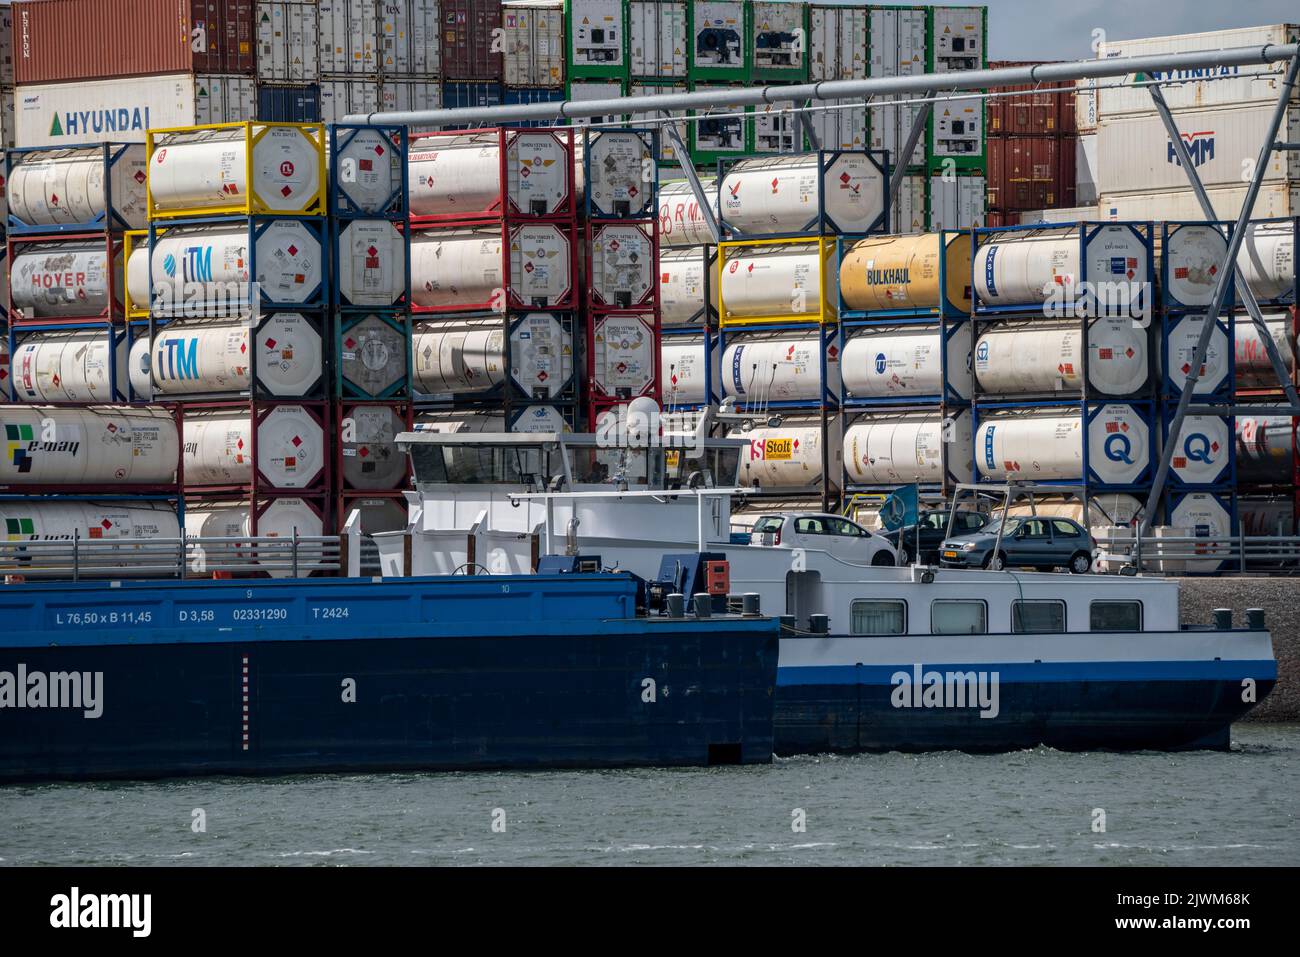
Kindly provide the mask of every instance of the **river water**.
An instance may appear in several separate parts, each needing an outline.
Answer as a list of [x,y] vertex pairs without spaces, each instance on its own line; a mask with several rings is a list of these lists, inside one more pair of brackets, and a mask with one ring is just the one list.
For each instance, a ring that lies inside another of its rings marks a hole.
[[0,865],[361,865],[642,864],[955,865],[1300,865],[1300,725],[1238,725],[1232,752],[1108,754],[1072,754],[1040,749],[993,756],[947,753],[779,759],[768,766],[690,770],[307,776],[266,779],[199,779],[158,782],[0,787]]

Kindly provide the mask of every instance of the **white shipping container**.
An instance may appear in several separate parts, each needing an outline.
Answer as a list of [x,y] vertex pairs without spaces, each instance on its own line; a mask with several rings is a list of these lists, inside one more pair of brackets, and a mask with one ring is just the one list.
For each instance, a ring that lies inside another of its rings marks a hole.
[[815,111],[808,115],[817,138],[819,149],[865,150],[869,144],[869,110],[862,101],[835,100],[828,104],[839,108]]
[[1095,204],[1099,194],[1097,181],[1098,161],[1098,134],[1094,132],[1078,136],[1075,140],[1076,170],[1076,202],[1083,206]]
[[381,71],[386,78],[401,76],[436,77],[441,71],[439,32],[439,0],[385,0],[380,9],[378,25],[378,58]]
[[626,61],[624,54],[624,10],[622,0],[569,0],[572,34],[569,38],[573,64],[581,66],[625,67]]
[[1097,79],[1080,79],[1075,82],[1075,120],[1078,133],[1084,135],[1096,132],[1099,119],[1097,95]]
[[788,111],[789,104],[770,104],[754,108],[753,118],[755,153],[795,153],[803,150],[802,128],[796,115]]
[[1020,213],[1020,225],[1030,225],[1038,223],[1070,223],[1095,221],[1098,217],[1098,208],[1094,205],[1087,206],[1055,208],[1031,211],[1024,211]]
[[[1195,194],[1189,189],[1150,192],[1118,193],[1101,196],[1098,202],[1098,218],[1111,221],[1193,221],[1206,219]],[[1260,190],[1252,212],[1252,219],[1300,216],[1300,183],[1264,185]],[[1246,186],[1207,189],[1217,219],[1235,221],[1239,214],[1247,192]]]
[[186,74],[95,81],[30,85],[18,88],[16,95],[15,137],[22,146],[63,146],[103,142],[143,142],[147,129],[249,121],[255,117],[256,81],[251,77]]
[[292,2],[266,2],[257,3],[257,69],[259,80],[281,83],[308,84],[317,82],[320,73],[319,62],[320,38],[318,13],[319,7],[315,0]]
[[[959,98],[944,101],[935,105],[933,111],[930,148],[934,157],[960,157],[982,152],[984,145],[985,106],[983,99]],[[901,130],[900,146],[904,144],[907,131]]]
[[329,123],[340,123],[347,116],[353,114],[377,112],[380,108],[380,84],[374,79],[355,79],[351,80],[327,79],[320,83],[320,106],[322,122]]
[[504,79],[507,86],[560,86],[564,83],[563,3],[546,1],[503,3],[502,14]]
[[813,5],[810,15],[810,75],[812,81],[867,78],[868,20],[869,14],[867,8]]
[[[1098,135],[1097,189],[1102,195],[1120,192],[1143,192],[1186,188],[1187,180],[1160,118],[1153,114],[1111,118],[1103,116]],[[1256,160],[1274,111],[1272,103],[1207,111],[1181,112],[1175,117],[1199,177],[1206,188],[1245,184]],[[1263,183],[1300,181],[1300,151],[1272,151],[1263,174]],[[1300,105],[1289,109],[1277,136],[1284,142],[1300,142]]]
[[932,231],[942,230],[967,229],[984,225],[986,209],[986,179],[982,176],[968,176],[946,177],[942,175],[931,175],[930,180],[929,213],[928,228]]
[[688,41],[694,45],[693,60],[695,67],[736,69],[744,65],[744,39],[745,5],[735,0],[695,0],[693,11],[693,34]]
[[14,112],[15,108],[15,92],[11,89],[0,90],[0,149],[8,149],[17,146]]
[[967,7],[931,7],[931,29],[929,41],[932,50],[936,73],[981,69],[987,56],[983,21],[986,7]]
[[[1144,79],[1180,81],[1161,87],[1170,109],[1177,110],[1277,101],[1280,91],[1280,81],[1287,67],[1284,60],[1265,65],[1152,71],[1144,75]],[[1102,42],[1098,55],[1100,59],[1140,56],[1153,56],[1238,47],[1259,47],[1269,44],[1294,44],[1300,36],[1300,26],[1288,24],[1241,28],[1202,33]],[[1144,87],[1103,87],[1098,90],[1097,112],[1102,119],[1130,114],[1152,113],[1153,107],[1148,89]],[[1293,101],[1300,102],[1300,89],[1293,92]],[[1136,76],[1123,77],[1125,83],[1135,82]]]
[[[897,9],[875,8],[870,10],[870,25],[869,74],[871,78],[920,75],[926,71],[926,14],[924,9],[912,8]],[[871,148],[889,150],[891,167],[925,163],[925,136],[921,137],[913,154],[904,164],[898,157],[920,108],[917,104],[898,106],[873,106],[870,113]],[[881,97],[879,101],[887,103],[899,98]]]
[[632,77],[659,78],[684,78],[687,74],[687,48],[688,40],[686,3],[682,0],[668,0],[664,2],[647,2],[643,0],[631,0],[629,7],[629,20],[630,68]]
[[908,175],[903,180],[897,200],[891,208],[889,226],[890,233],[899,235],[925,232],[927,228],[926,191],[926,177],[922,175]]
[[[620,82],[584,81],[576,81],[569,84],[569,99],[576,101],[586,101],[618,99],[624,97],[623,86]],[[619,114],[610,114],[596,117],[574,117],[571,122],[575,126],[588,125],[594,122],[620,122],[623,117]]]
[[323,75],[348,74],[374,75],[378,73],[380,62],[377,46],[379,31],[379,0],[321,0],[319,6],[320,42],[320,70]]
[[[380,109],[386,111],[409,111],[438,109],[442,108],[441,85],[437,80],[398,78],[387,77],[380,83]],[[411,127],[409,131],[413,133],[424,132],[431,127]]]
[[750,4],[751,27],[753,52],[753,68],[761,70],[788,70],[792,75],[801,72],[806,61],[807,41],[804,19],[806,5],[801,2],[767,2],[756,0]]
[[[649,96],[688,92],[685,83],[660,86],[652,86],[640,83],[632,83],[629,88],[629,96],[634,97]],[[658,126],[660,151],[659,162],[677,162],[677,157],[675,147],[663,126]],[[634,127],[643,127],[648,119],[662,120],[662,114],[657,111],[653,113],[630,113],[629,122]],[[689,125],[683,122],[678,127],[685,142],[689,137]],[[685,111],[673,111],[670,115],[674,117],[685,117]]]
[[7,3],[0,7],[0,86],[7,89],[13,87],[15,82],[13,37],[14,33],[13,26],[12,6]]

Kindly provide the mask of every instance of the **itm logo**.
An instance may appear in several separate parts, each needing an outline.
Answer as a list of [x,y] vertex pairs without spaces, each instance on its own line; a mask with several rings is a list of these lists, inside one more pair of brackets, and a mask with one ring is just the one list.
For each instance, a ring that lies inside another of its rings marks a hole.
[[203,283],[208,283],[212,281],[212,246],[191,246],[184,249],[183,274],[184,282]]
[[[1193,133],[1183,133],[1181,136],[1186,145],[1194,167],[1199,168],[1208,161],[1215,158],[1215,131],[1202,131]],[[1167,142],[1167,163],[1181,166],[1173,142]]]
[[5,428],[7,449],[6,456],[19,474],[27,474],[31,472],[33,461],[29,454],[29,447],[35,440],[34,431],[31,425],[25,424],[14,425],[6,423]]
[[56,894],[51,899],[50,925],[54,928],[131,929],[133,937],[142,938],[151,934],[151,894],[82,894],[77,886],[73,886],[69,894]]

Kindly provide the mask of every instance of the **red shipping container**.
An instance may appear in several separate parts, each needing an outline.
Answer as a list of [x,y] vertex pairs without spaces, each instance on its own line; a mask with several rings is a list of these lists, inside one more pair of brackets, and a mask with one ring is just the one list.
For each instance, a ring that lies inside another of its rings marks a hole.
[[987,187],[989,208],[1001,210],[1031,210],[1073,206],[1075,196],[1076,162],[1074,137],[1023,137],[989,136],[988,141],[988,168]]
[[1007,212],[991,211],[986,214],[986,226],[991,227],[1015,226],[1020,224],[1020,214],[1016,212]]
[[[1072,85],[1068,90],[1058,89],[1062,82],[1038,85],[1024,85],[1000,88],[991,92],[1003,94],[987,100],[987,128],[990,135],[1050,135],[1069,134],[1075,132],[1075,96]],[[999,61],[989,63],[990,68],[997,68],[1039,65],[1034,62]]]
[[501,27],[501,7],[497,0],[441,0],[441,56],[443,76],[448,80],[471,80],[503,82],[503,53],[492,51]]
[[15,78],[18,85],[194,72],[252,75],[255,71],[255,0],[20,0],[13,4]]

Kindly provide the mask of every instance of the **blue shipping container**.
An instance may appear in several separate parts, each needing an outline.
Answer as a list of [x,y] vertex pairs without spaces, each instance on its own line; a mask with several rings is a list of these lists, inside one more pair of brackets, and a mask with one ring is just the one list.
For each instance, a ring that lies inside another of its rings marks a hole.
[[[490,82],[460,81],[443,83],[443,108],[472,108],[502,105],[502,84]],[[470,129],[470,125],[447,126],[446,129]],[[477,123],[472,126],[476,128],[484,124]]]
[[306,86],[258,86],[258,119],[265,122],[276,122],[299,123],[319,122],[321,118],[320,105],[320,85]]
[[[506,87],[504,93],[504,104],[511,105],[542,103],[563,101],[565,97],[565,88],[511,87]],[[557,125],[552,121],[529,121],[515,123],[511,125],[536,127]]]

